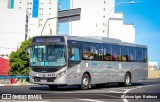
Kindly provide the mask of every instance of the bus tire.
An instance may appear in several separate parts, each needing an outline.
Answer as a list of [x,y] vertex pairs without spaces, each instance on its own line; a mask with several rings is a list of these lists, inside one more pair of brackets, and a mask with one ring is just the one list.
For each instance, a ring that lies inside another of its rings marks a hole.
[[48,85],[51,90],[55,90],[58,86],[59,85]]
[[89,89],[90,85],[90,79],[88,74],[84,74],[81,81],[81,88],[82,90],[86,90]]
[[124,82],[124,86],[129,87],[127,86],[131,86],[131,75],[128,73],[125,74]]
[[131,75],[128,73],[125,74],[124,82],[122,82],[118,83],[119,86],[123,86],[127,87],[131,86]]

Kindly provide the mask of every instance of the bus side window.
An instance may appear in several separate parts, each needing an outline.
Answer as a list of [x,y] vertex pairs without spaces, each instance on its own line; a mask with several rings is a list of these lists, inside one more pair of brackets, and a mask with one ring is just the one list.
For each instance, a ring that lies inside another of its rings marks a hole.
[[104,50],[103,48],[104,52],[103,50],[104,60],[107,61],[111,61],[112,60],[111,57],[111,46],[109,45],[104,45]]
[[80,59],[80,49],[78,48],[69,48],[69,60],[74,61],[79,61]]
[[[100,44],[93,44],[93,50],[94,60],[98,60],[96,61],[100,60],[98,61],[102,60],[102,56],[103,52],[102,45]],[[92,58],[90,59],[93,59],[93,55]],[[91,50],[90,54],[92,52]],[[91,56],[90,55],[90,57],[91,57]]]
[[143,60],[143,55],[142,48],[136,48],[136,61],[138,62],[142,62]]
[[148,61],[147,56],[147,49],[145,47],[143,50],[143,62],[147,62]]
[[133,62],[134,60],[135,62],[135,48],[130,47],[129,50],[129,61]]
[[121,49],[121,60],[124,61],[128,61],[128,48],[124,46],[122,46]]
[[112,49],[112,60],[115,61],[121,61],[120,48],[119,46],[113,46]]
[[94,52],[93,45],[91,44],[84,43],[83,45],[83,49],[82,53],[83,51],[83,57],[82,55],[83,60],[93,60],[94,58]]

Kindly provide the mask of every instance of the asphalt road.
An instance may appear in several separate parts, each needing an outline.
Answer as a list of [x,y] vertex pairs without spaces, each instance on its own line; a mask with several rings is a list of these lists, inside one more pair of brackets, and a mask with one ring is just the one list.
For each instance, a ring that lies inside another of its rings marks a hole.
[[93,85],[92,89],[86,90],[80,90],[77,86],[73,86],[59,87],[55,90],[50,90],[47,85],[43,86],[39,85],[21,86],[0,86],[0,101],[11,101],[12,98],[12,101],[37,101],[45,101],[64,102],[160,102],[160,79],[151,79],[149,80],[143,80],[133,83],[134,84],[130,87],[120,87],[116,84],[108,84],[104,87],[102,88],[98,88],[94,86]]

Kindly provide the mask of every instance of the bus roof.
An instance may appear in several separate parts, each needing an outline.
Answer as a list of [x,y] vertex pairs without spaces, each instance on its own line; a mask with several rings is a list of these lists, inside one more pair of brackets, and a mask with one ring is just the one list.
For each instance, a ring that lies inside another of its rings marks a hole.
[[147,46],[145,45],[136,44],[127,42],[122,42],[121,40],[113,38],[109,38],[96,36],[88,36],[84,37],[74,36],[66,36],[68,40],[72,40],[81,41],[89,42],[104,43],[109,44],[122,45],[126,46],[139,47],[147,48]]
[[[138,47],[147,48],[147,46],[145,45],[136,44],[127,42],[122,42],[121,40],[113,38],[109,38],[96,36],[89,36],[83,37],[79,36],[75,36],[61,35],[54,35],[55,36],[62,36],[66,37],[67,40],[71,40],[82,41],[87,42],[100,43],[111,44],[120,45],[124,46],[122,45],[127,46]],[[40,37],[53,37],[53,35],[45,35],[47,36],[36,36],[33,38]]]

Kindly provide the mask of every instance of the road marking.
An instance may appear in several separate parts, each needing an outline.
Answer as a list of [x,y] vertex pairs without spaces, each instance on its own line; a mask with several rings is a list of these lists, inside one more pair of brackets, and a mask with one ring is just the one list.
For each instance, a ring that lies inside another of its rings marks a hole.
[[110,91],[108,92],[117,93],[124,93],[122,92],[114,91]]
[[121,89],[124,90],[130,90],[128,89]]
[[96,95],[107,96],[115,98],[120,98],[120,97],[109,95],[100,94],[96,94]]
[[77,99],[80,100],[84,101],[97,102],[105,102],[103,101],[98,100],[86,99]]
[[[129,92],[130,91],[135,89],[148,87],[153,86],[160,85],[160,84],[156,84],[154,85],[150,85],[144,86],[140,86],[126,90],[123,94],[123,95]],[[124,98],[123,101],[126,102],[130,102],[128,100]]]

